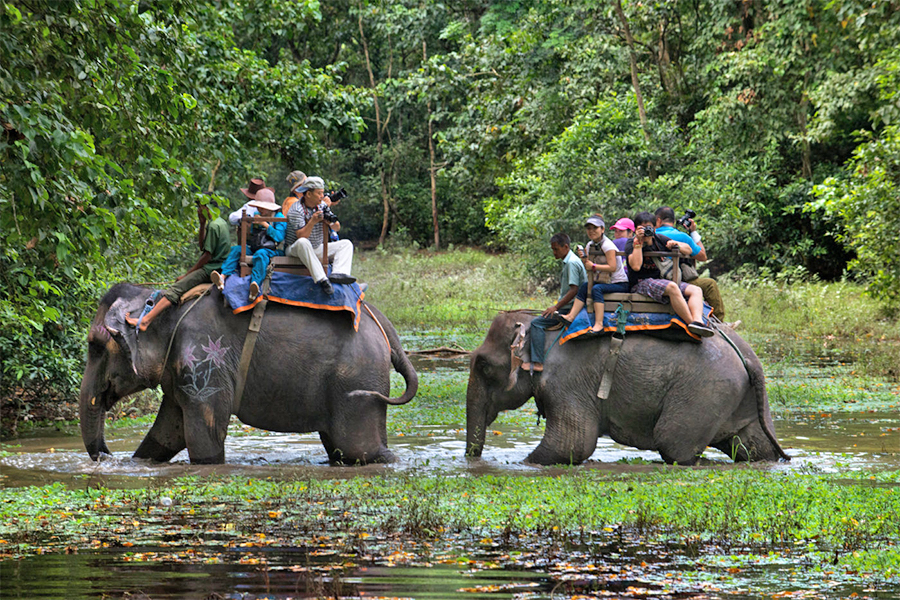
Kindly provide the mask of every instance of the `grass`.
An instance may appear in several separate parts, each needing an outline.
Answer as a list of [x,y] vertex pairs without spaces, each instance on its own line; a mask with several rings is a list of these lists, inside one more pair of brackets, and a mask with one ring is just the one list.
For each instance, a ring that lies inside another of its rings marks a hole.
[[360,253],[353,272],[370,286],[365,295],[390,318],[398,330],[407,333],[414,332],[473,333],[482,336],[499,310],[528,307],[533,308],[547,308],[555,299],[529,285],[510,255],[492,255],[473,249],[462,249],[457,251],[432,254],[407,250],[395,252],[377,251]]
[[[346,479],[262,480],[239,477],[181,479],[143,490],[86,489],[73,491],[60,484],[0,491],[0,552],[6,557],[101,546],[127,547],[154,546],[163,538],[179,553],[187,546],[242,546],[265,539],[265,547],[305,546],[310,538],[339,549],[367,539],[373,545],[393,538],[438,542],[459,552],[470,545],[496,544],[506,550],[536,543],[568,544],[606,542],[653,544],[689,541],[696,546],[715,545],[720,551],[751,548],[757,554],[788,551],[792,561],[855,565],[868,561],[885,578],[900,577],[900,566],[886,559],[897,554],[900,527],[900,473],[856,473],[840,483],[818,475],[799,473],[760,473],[751,469],[717,470],[663,468],[650,472],[619,475],[579,469],[557,476],[430,476],[412,473]],[[428,544],[418,547],[420,553],[433,551]]]
[[821,361],[853,363],[860,374],[883,377],[900,383],[900,319],[897,314],[866,295],[863,287],[854,283],[797,282],[789,284],[775,281],[724,281],[720,283],[728,310],[728,319],[742,319],[744,329],[740,332],[756,348],[759,355],[771,362],[786,360],[792,362],[812,357]]

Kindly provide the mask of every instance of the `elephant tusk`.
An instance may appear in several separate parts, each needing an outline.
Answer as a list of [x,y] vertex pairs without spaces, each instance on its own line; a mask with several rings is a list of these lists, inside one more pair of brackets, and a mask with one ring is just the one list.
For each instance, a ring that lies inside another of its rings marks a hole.
[[91,400],[91,405],[94,406],[96,402],[96,397],[92,397]]

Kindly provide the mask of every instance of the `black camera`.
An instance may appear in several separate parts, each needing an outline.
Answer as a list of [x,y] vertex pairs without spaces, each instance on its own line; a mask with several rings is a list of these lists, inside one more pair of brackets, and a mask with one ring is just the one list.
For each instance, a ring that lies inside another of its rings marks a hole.
[[322,212],[324,220],[330,224],[338,221],[337,217],[331,209],[330,207],[326,206],[322,206]]
[[676,224],[684,228],[689,228],[689,220],[695,219],[696,213],[692,210],[688,209],[683,216],[676,221]]
[[644,225],[643,227],[644,233],[644,237],[652,237],[654,234],[654,227],[653,227],[649,225]]
[[348,196],[346,191],[343,187],[336,191],[330,191],[323,196],[327,197],[332,203],[337,203]]

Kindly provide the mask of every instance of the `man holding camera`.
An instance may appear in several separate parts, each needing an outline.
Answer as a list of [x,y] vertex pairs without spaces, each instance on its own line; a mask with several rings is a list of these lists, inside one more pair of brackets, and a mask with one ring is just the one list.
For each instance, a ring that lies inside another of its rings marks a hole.
[[333,261],[333,274],[327,277],[321,261],[323,253],[324,238],[323,231],[325,221],[336,231],[340,231],[340,223],[330,208],[324,201],[324,181],[319,177],[308,177],[302,185],[296,189],[296,193],[302,194],[301,200],[292,205],[287,213],[288,225],[285,239],[286,255],[299,258],[309,270],[314,280],[327,295],[334,294],[332,283],[348,284],[357,281],[350,276],[353,252],[352,242],[346,239],[328,243],[328,259]]
[[625,251],[629,267],[628,275],[632,293],[646,295],[659,302],[669,302],[676,314],[687,324],[688,331],[700,337],[711,337],[715,331],[703,324],[703,295],[699,287],[683,282],[679,284],[663,278],[658,259],[646,256],[643,252],[666,252],[677,251],[687,257],[691,252],[690,245],[669,238],[655,232],[653,228],[655,216],[647,212],[641,212],[634,216],[634,223],[637,227],[635,237],[627,242]]
[[[695,285],[701,288],[705,300],[711,307],[715,316],[724,322],[725,318],[725,306],[717,283],[713,278],[699,277],[695,265],[695,261],[704,261],[708,259],[695,223],[693,219],[695,215],[694,211],[688,210],[684,216],[677,220],[677,224],[690,231],[690,235],[677,230],[674,209],[664,206],[656,210],[656,229],[658,233],[676,241],[688,243],[692,248],[691,261],[683,261],[682,276],[682,281]],[[725,323],[733,328],[739,325],[739,321],[735,323]]]

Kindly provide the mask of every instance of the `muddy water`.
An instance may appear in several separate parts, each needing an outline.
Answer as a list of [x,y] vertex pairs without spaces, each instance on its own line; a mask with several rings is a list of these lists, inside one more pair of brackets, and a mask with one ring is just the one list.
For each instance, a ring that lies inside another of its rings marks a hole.
[[[30,557],[16,561],[0,561],[2,598],[183,598],[274,599],[323,597],[479,598],[541,599],[577,596],[635,598],[755,598],[790,592],[805,598],[900,598],[900,582],[869,584],[810,574],[807,582],[794,560],[753,565],[736,575],[733,566],[697,565],[696,550],[645,548],[637,540],[626,548],[568,549],[556,559],[540,556],[527,568],[516,562],[504,563],[502,551],[473,557],[481,561],[474,564],[437,559],[429,564],[345,556],[352,566],[334,571],[333,557],[319,557],[287,547],[263,551],[222,549],[209,564],[180,562],[170,546],[153,559],[153,548],[140,548],[145,557],[137,561],[124,548]],[[129,458],[150,426],[107,428],[107,442],[114,455],[94,464],[84,451],[77,427],[40,432],[1,445],[6,454],[0,457],[0,486],[11,487],[61,482],[80,487],[99,485],[141,488],[160,480],[191,475],[226,474],[279,478],[313,477],[334,478],[408,471],[454,474],[554,474],[558,471],[525,465],[521,462],[543,435],[543,427],[495,423],[481,460],[466,460],[464,422],[452,427],[421,426],[403,435],[389,435],[389,445],[400,461],[395,464],[345,468],[329,466],[317,434],[272,434],[233,423],[226,444],[227,465],[192,466],[185,451],[168,464],[153,464]],[[837,474],[849,470],[900,468],[900,437],[896,412],[799,412],[775,409],[775,424],[779,439],[793,459],[790,463],[758,464],[752,468],[777,471],[808,470]],[[592,458],[581,468],[620,471],[656,469],[661,462],[657,454],[622,446],[602,437]],[[574,581],[555,570],[584,551],[595,570],[581,570]],[[466,370],[467,358],[416,361],[423,381],[436,366]],[[712,449],[705,454],[705,464],[729,469],[730,459]]]
[[[452,427],[423,425],[401,435],[389,435],[389,446],[399,460],[395,464],[347,468],[329,466],[317,434],[292,434],[268,432],[247,427],[233,419],[226,443],[226,466],[191,466],[185,450],[166,465],[134,460],[130,458],[150,426],[106,428],[107,442],[113,454],[98,463],[90,460],[85,451],[77,427],[71,426],[55,430],[43,430],[0,446],[9,453],[0,458],[0,485],[6,487],[76,481],[82,486],[86,477],[94,483],[122,487],[143,487],[148,479],[210,474],[236,474],[258,477],[348,477],[414,469],[421,472],[464,473],[516,473],[539,474],[548,470],[521,463],[543,436],[543,424],[530,426],[504,424],[501,414],[486,442],[483,458],[477,460],[465,459],[465,422]],[[900,468],[900,421],[896,412],[863,410],[830,412],[780,410],[773,408],[777,437],[792,459],[790,463],[758,464],[754,468],[774,470],[812,470],[829,473],[851,470]],[[622,471],[654,468],[661,463],[658,453],[622,446],[605,437],[598,440],[596,451],[582,468]],[[468,356],[444,358],[413,357],[423,382],[432,372],[468,371]],[[719,466],[732,464],[726,455],[710,448],[704,455],[704,463]]]
[[[145,486],[147,478],[213,474],[237,474],[258,477],[344,477],[415,469],[420,472],[473,473],[487,472],[540,474],[544,469],[520,462],[541,441],[542,427],[495,426],[497,434],[489,436],[482,460],[471,460],[464,457],[465,432],[463,423],[459,428],[449,430],[424,426],[410,434],[389,437],[389,446],[399,459],[396,464],[346,468],[329,466],[317,434],[291,434],[266,432],[234,425],[226,441],[226,466],[190,466],[186,450],[166,465],[130,459],[146,432],[146,426],[107,429],[107,442],[114,455],[98,463],[91,461],[85,452],[77,428],[20,438],[15,445],[5,445],[10,454],[0,459],[1,483],[4,487],[78,481],[83,484],[86,477],[97,483],[119,487]],[[835,473],[848,470],[900,468],[900,450],[897,431],[897,415],[889,413],[848,412],[823,415],[787,414],[775,420],[778,437],[793,460],[789,463],[759,464],[755,468],[775,470],[811,469]],[[583,468],[623,471],[647,468],[646,463],[660,463],[659,454],[619,445],[608,438],[600,438],[595,452]],[[732,463],[723,453],[709,449],[704,456],[706,464],[727,465]]]

